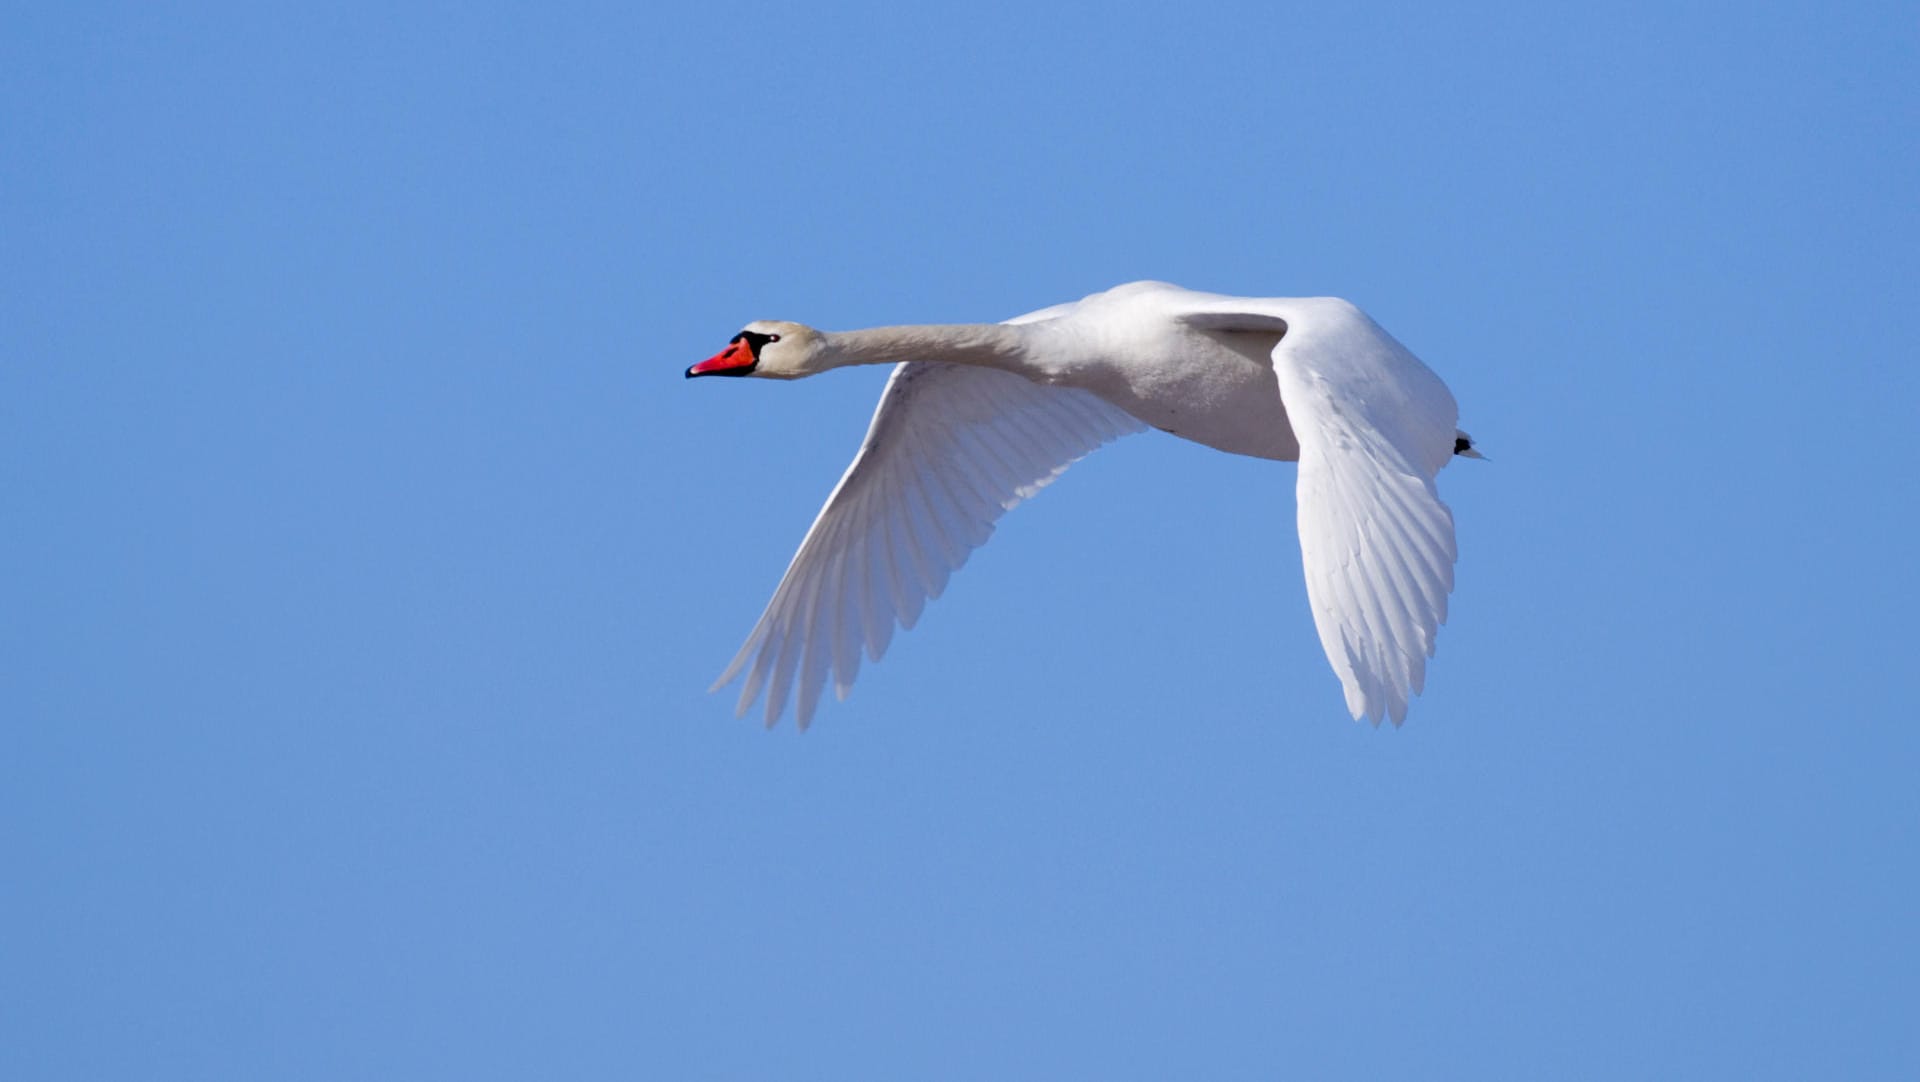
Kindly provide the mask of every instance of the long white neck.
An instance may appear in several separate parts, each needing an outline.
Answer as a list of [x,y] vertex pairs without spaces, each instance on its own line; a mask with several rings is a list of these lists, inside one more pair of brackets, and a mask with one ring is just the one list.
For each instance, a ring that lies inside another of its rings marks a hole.
[[894,326],[843,332],[822,332],[830,365],[890,364],[905,361],[930,361],[987,366],[1017,371],[1031,366],[1028,341],[1019,327],[1001,324],[937,324]]

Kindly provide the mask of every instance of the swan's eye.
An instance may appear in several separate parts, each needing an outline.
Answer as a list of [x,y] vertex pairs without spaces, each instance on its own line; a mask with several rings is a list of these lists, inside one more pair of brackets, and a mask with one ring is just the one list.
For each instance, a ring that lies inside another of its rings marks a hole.
[[779,341],[781,336],[778,334],[769,334],[766,339],[769,342],[775,342]]

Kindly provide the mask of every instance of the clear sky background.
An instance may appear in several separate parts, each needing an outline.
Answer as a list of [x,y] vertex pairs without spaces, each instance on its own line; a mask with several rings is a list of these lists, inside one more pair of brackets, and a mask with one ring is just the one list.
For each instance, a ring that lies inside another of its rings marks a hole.
[[[1920,257],[1920,16],[1912,4],[1078,5],[708,4],[334,9],[7,4],[0,25],[0,1071],[15,1079],[1911,1078],[1920,1073],[1914,428]],[[1425,694],[1401,731],[1348,721],[1303,598],[1290,465],[1232,458],[1152,432],[1101,451],[1007,520],[920,624],[806,735],[731,718],[731,696],[707,696],[862,434],[885,373],[865,368],[794,383],[681,379],[753,317],[826,326],[999,319],[1143,276],[1226,293],[1352,297],[1446,378],[1491,463],[1456,463],[1439,480],[1459,524],[1458,589]]]

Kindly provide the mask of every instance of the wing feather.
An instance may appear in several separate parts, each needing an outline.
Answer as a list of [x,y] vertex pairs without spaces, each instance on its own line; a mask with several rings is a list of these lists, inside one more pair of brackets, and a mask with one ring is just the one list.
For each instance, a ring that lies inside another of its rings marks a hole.
[[1451,445],[1455,411],[1450,394],[1399,393],[1414,381],[1404,366],[1419,364],[1403,351],[1311,348],[1316,344],[1283,341],[1274,353],[1282,397],[1301,449],[1298,485],[1298,520],[1309,598],[1324,650],[1343,685],[1350,712],[1358,719],[1404,721],[1409,696],[1423,690],[1426,659],[1433,655],[1438,626],[1445,621],[1456,553],[1452,515],[1435,490],[1434,444]]
[[714,688],[746,674],[736,711],[743,716],[765,689],[765,721],[777,722],[791,695],[800,727],[809,725],[830,673],[836,696],[844,699],[859,672],[861,653],[878,662],[898,627],[910,629],[971,552],[989,539],[1000,516],[1047,485],[1074,461],[1110,440],[1146,427],[1126,413],[1084,390],[1045,386],[997,369],[910,361],[895,368],[859,452],[815,520],[756,626]]
[[1284,408],[1301,450],[1297,488],[1299,533],[1308,595],[1319,637],[1355,719],[1403,721],[1410,694],[1420,693],[1440,624],[1445,622],[1456,554],[1452,513],[1438,497],[1433,478],[1451,458],[1458,407],[1438,377],[1359,309],[1333,298],[1264,301],[1195,294],[1182,318],[1200,329],[1281,331],[1272,355]]

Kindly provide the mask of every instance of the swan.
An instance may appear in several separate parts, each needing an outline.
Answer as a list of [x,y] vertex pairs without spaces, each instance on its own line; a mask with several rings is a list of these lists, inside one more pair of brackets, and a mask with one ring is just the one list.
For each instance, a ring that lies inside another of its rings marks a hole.
[[1354,719],[1404,721],[1410,693],[1419,694],[1452,588],[1456,551],[1452,514],[1436,493],[1434,478],[1453,456],[1482,457],[1457,423],[1456,402],[1440,378],[1356,306],[1339,298],[1245,298],[1192,291],[1161,282],[1135,282],[996,324],[909,325],[832,333],[785,321],[750,322],[717,354],[686,369],[686,376],[794,379],[849,365],[894,364],[861,448],[810,527],[760,619],[711,691],[746,674],[735,716],[744,716],[764,689],[766,724],[775,725],[794,691],[798,726],[808,727],[830,674],[837,698],[845,700],[865,656],[878,662],[898,627],[909,629],[1005,512],[1036,493],[1075,461],[1113,439],[1151,427],[1231,454],[1298,462],[1297,516],[1308,597],[1319,637]]

